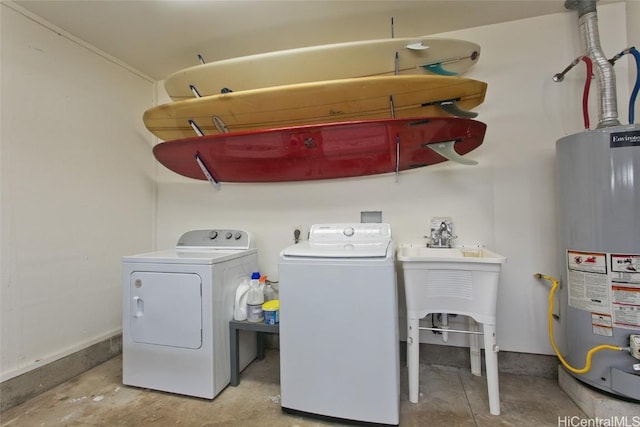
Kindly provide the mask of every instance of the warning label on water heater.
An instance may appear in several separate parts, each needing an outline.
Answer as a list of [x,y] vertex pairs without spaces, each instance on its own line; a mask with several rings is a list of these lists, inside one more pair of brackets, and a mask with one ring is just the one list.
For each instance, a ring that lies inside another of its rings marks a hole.
[[613,336],[612,321],[610,315],[598,313],[591,313],[592,321],[592,330],[595,335],[608,336]]
[[567,274],[568,287],[569,305],[575,308],[592,312],[610,314],[610,304],[609,281],[607,270],[606,254],[602,253],[595,253],[572,251],[568,251],[568,276]]
[[634,328],[640,326],[640,255],[630,254],[611,254],[611,279],[612,301],[612,312],[615,326]]
[[611,254],[611,267],[613,276],[617,281],[633,283],[637,283],[640,284],[640,255],[616,254]]
[[[567,250],[567,270],[568,304],[572,307],[611,318],[614,327],[635,329],[640,326],[640,254],[614,254],[594,252],[588,252]],[[603,324],[599,326],[608,327]]]

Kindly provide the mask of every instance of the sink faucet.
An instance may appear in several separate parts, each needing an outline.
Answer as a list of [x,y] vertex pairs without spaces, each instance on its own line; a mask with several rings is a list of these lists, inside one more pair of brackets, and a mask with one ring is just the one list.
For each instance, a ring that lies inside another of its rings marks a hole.
[[457,237],[453,235],[452,230],[452,221],[447,218],[433,218],[431,224],[430,247],[439,248],[450,248],[453,239]]

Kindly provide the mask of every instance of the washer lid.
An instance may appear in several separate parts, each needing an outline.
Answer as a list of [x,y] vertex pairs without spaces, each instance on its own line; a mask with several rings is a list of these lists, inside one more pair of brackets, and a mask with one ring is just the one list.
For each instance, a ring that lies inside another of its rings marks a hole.
[[340,223],[338,224],[316,224],[311,227],[308,240],[287,248],[282,252],[282,256],[295,257],[334,258],[385,258],[391,245],[391,230],[389,224],[377,223]]
[[367,242],[336,242],[330,243],[328,242],[316,243],[309,241],[305,241],[289,247],[283,250],[282,255],[286,257],[325,258],[385,258],[391,245],[390,239],[385,241]]

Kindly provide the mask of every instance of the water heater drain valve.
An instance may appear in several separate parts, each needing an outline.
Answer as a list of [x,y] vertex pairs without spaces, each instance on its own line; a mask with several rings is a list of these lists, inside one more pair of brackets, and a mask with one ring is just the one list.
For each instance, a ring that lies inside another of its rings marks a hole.
[[638,334],[633,334],[629,336],[630,346],[630,354],[635,358],[640,360],[640,335]]

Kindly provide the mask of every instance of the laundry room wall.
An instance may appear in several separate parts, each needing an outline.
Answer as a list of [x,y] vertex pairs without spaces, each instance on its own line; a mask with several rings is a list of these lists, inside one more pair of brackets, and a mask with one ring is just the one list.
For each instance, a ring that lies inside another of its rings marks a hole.
[[141,120],[141,112],[154,103],[155,82],[16,6],[0,3],[1,26],[1,211],[1,331],[0,356],[2,381],[121,333],[121,257],[125,254],[151,250],[153,244],[154,192],[155,165],[150,152],[152,141]]
[[[640,1],[634,1],[628,0],[626,2],[627,26],[627,34],[628,46],[635,46],[637,50],[640,49],[640,25],[637,24],[640,22]],[[636,74],[637,74],[635,61],[632,59],[630,55],[627,55],[627,59],[629,72],[629,84],[631,89],[635,83]],[[640,119],[636,119],[635,121],[637,124]],[[638,111],[638,107],[636,107],[636,111]]]
[[[581,97],[585,70],[578,65],[562,83],[554,83],[551,78],[582,53],[575,11],[435,35],[470,40],[482,46],[480,61],[465,76],[488,82],[486,101],[475,110],[488,127],[484,145],[467,155],[480,163],[476,166],[464,166],[450,162],[401,173],[398,181],[391,175],[325,181],[266,184],[224,184],[218,191],[206,182],[183,178],[161,167],[157,170],[158,194],[156,218],[157,249],[172,247],[183,232],[192,229],[215,227],[237,227],[253,231],[257,240],[261,272],[277,281],[279,251],[293,243],[293,226],[302,225],[305,231],[316,222],[359,222],[361,210],[382,210],[383,221],[391,223],[396,243],[424,243],[431,216],[452,216],[458,244],[483,244],[508,257],[501,276],[497,318],[498,345],[505,351],[551,354],[546,331],[547,286],[533,279],[533,273],[540,272],[557,275],[554,165],[556,140],[566,135],[582,131]],[[601,41],[606,55],[612,55],[628,45],[625,3],[603,5],[598,9]],[[619,100],[627,100],[630,92],[628,70],[621,67],[618,71]],[[404,36],[425,34],[417,19],[406,27],[396,21]],[[596,90],[592,89],[591,109],[592,127],[597,123]],[[159,103],[169,101],[160,84]],[[463,338],[451,338],[452,345],[464,344]],[[620,116],[626,117],[626,107],[620,102]],[[425,333],[424,341],[439,342]],[[315,43],[324,43],[319,34]]]

